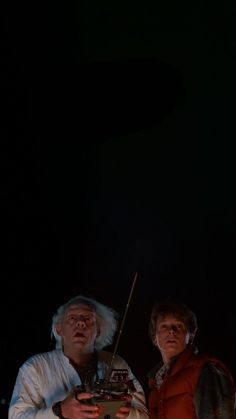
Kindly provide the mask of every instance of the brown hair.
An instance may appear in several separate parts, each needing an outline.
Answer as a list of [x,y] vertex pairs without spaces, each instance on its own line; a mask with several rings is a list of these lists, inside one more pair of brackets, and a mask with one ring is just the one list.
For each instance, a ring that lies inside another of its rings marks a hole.
[[155,344],[156,332],[156,326],[158,318],[163,318],[167,316],[172,315],[183,322],[188,330],[192,336],[193,341],[197,328],[197,320],[196,316],[190,308],[184,304],[175,300],[170,299],[166,299],[166,300],[154,303],[149,324],[149,335],[153,343]]

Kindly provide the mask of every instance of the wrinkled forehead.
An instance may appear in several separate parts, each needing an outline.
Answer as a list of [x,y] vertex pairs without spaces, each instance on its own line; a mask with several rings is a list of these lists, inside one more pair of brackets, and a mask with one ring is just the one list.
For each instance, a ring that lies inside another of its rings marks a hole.
[[157,324],[164,323],[183,323],[185,326],[185,322],[182,316],[177,313],[167,313],[163,314],[159,314],[156,321]]
[[83,303],[79,303],[77,304],[73,304],[66,308],[65,312],[63,313],[66,315],[74,313],[79,314],[85,314],[94,317],[96,316],[96,312],[94,308],[91,306]]

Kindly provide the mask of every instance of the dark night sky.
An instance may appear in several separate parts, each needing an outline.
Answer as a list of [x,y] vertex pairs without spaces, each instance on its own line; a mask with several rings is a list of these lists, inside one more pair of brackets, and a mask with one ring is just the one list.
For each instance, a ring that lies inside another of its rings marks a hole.
[[122,315],[124,310],[134,273],[138,270],[139,275],[118,352],[126,358],[144,386],[146,382],[145,374],[160,358],[147,337],[147,325],[153,301],[171,295],[183,300],[194,309],[199,319],[198,345],[200,349],[221,357],[236,377],[236,319],[233,286],[235,279],[236,222],[235,207],[235,131],[236,55],[235,4],[228,0],[219,6],[209,1],[186,6],[178,2],[114,3],[93,1],[65,5],[61,2],[36,5],[18,3],[4,6],[5,34],[2,42],[4,63],[2,71],[4,108],[2,130],[3,136],[1,157],[2,181],[1,187],[3,252],[1,265],[2,295],[1,313],[2,323],[1,357],[5,372],[0,375],[0,398],[9,399],[19,366],[29,355],[52,348],[50,337],[50,319],[57,307],[73,295],[85,292],[112,306]]

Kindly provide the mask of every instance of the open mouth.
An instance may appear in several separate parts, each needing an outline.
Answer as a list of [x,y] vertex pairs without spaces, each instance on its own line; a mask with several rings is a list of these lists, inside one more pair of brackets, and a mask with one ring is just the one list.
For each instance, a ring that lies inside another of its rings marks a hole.
[[74,335],[74,337],[79,337],[86,338],[85,334],[81,332],[76,332]]

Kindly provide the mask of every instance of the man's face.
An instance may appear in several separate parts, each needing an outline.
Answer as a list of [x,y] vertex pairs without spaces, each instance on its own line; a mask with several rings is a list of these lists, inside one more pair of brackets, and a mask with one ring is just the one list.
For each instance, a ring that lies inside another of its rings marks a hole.
[[162,355],[164,362],[168,362],[174,357],[183,351],[186,347],[189,342],[190,338],[190,334],[185,325],[182,321],[175,317],[168,315],[164,317],[158,317],[156,325],[156,343]]
[[96,314],[90,307],[83,304],[78,305],[74,305],[68,308],[64,314],[61,323],[57,325],[57,333],[61,336],[65,352],[69,350],[78,349],[84,353],[94,352],[94,346],[95,340],[99,332],[96,319]]

